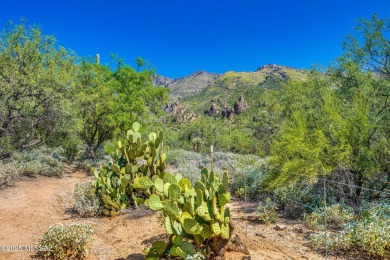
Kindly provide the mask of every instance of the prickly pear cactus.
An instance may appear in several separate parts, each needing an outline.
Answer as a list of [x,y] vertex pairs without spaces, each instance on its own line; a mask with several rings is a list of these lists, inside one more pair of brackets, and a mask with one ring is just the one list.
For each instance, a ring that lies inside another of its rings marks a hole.
[[[145,200],[145,205],[154,210],[162,211],[165,217],[165,227],[169,236],[166,251],[159,256],[168,255],[184,258],[191,256],[200,251],[207,256],[218,255],[217,243],[222,240],[227,240],[230,236],[230,210],[226,205],[230,200],[231,195],[228,191],[228,175],[226,171],[220,179],[213,171],[203,169],[201,173],[201,180],[196,182],[194,189],[188,179],[181,176],[178,177],[169,173],[164,173],[162,178],[155,178],[152,190],[156,192]],[[153,252],[152,255],[155,255],[155,251],[152,246],[144,252]]]
[[227,205],[231,196],[228,190],[229,181],[227,171],[220,178],[214,172],[206,169],[202,170],[200,180],[196,182],[194,188],[188,179],[178,174],[173,174],[165,172],[167,165],[165,161],[167,150],[163,148],[164,133],[160,130],[156,133],[150,133],[147,140],[143,142],[140,132],[140,124],[135,122],[127,134],[126,140],[119,141],[116,154],[111,162],[94,171],[95,178],[93,182],[94,188],[92,189],[101,199],[104,214],[112,216],[130,204],[144,204],[153,210],[162,212],[165,218],[164,224],[169,237],[169,241],[157,241],[144,251],[148,259],[157,259],[162,256],[169,255],[179,257],[184,259],[195,254],[201,252],[209,258],[218,254],[220,242],[230,238],[230,211]]
[[[167,167],[165,160],[166,156],[166,149],[163,148],[163,141],[164,135],[161,129],[156,132],[150,133],[146,141],[142,141],[142,137],[139,131],[141,126],[137,121],[128,132],[125,140],[118,141],[118,148],[115,155],[113,156],[112,161],[98,169],[93,170],[94,174],[93,187],[92,192],[96,193],[101,200],[101,204],[103,208],[103,214],[110,216],[118,214],[118,212],[131,204],[136,204],[143,203],[144,198],[149,197],[152,193],[151,188],[162,191],[161,185],[154,188],[155,184],[152,180],[153,176],[163,178],[164,172]],[[172,196],[177,196],[177,189],[172,188]],[[159,183],[163,185],[161,178]]]

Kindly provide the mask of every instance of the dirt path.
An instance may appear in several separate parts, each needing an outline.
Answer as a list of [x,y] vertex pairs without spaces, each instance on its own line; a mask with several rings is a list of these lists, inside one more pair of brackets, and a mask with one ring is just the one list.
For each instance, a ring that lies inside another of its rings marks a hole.
[[[63,178],[40,177],[17,181],[14,186],[0,191],[0,245],[35,246],[41,236],[49,226],[58,224],[81,223],[90,223],[94,230],[94,241],[91,245],[89,259],[109,260],[113,259],[122,260],[132,260],[143,259],[142,250],[156,240],[163,237],[165,232],[163,226],[155,213],[142,208],[129,210],[125,214],[112,218],[99,217],[95,218],[79,218],[71,212],[73,201],[73,193],[76,183],[89,181],[89,177],[85,172],[64,173]],[[323,257],[311,251],[304,245],[304,239],[299,224],[286,223],[289,227],[281,232],[273,229],[274,225],[267,226],[261,225],[255,221],[247,221],[247,215],[242,208],[242,202],[236,201],[231,203],[232,213],[232,220],[235,227],[235,231],[249,247],[252,259],[322,259]],[[31,259],[35,252],[18,251],[20,252],[0,252],[0,259]],[[243,255],[230,253],[226,259],[241,259]]]

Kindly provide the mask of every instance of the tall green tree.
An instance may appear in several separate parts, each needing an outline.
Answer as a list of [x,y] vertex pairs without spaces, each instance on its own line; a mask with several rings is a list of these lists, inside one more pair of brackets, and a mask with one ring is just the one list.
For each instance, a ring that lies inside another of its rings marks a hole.
[[74,82],[73,77],[75,69],[74,64],[74,56],[63,48],[57,46],[55,38],[51,36],[43,35],[40,28],[33,26],[28,26],[24,21],[18,25],[10,25],[1,33],[0,48],[0,147],[3,151],[10,149],[23,149],[35,144],[52,143],[58,145],[65,140],[71,141],[77,132],[63,127],[66,121],[73,118],[72,106],[67,97],[73,88]]
[[136,120],[146,122],[152,117],[156,117],[162,113],[162,108],[167,100],[167,92],[166,88],[153,86],[151,77],[152,72],[145,69],[141,72],[137,72],[132,68],[126,65],[118,66],[117,70],[113,71],[107,66],[84,60],[78,67],[78,88],[80,92],[78,95],[79,110],[83,123],[82,137],[87,147],[87,156],[95,157],[98,149],[102,147],[103,143],[114,137],[117,132],[124,132],[131,128],[132,123]]
[[115,110],[116,94],[114,90],[115,80],[109,67],[93,63],[85,60],[80,64],[78,66],[78,73],[77,82],[79,91],[76,96],[78,101],[78,105],[79,117],[81,118],[83,126],[81,133],[82,138],[86,146],[86,156],[95,157],[98,149],[104,142],[112,138],[117,127],[117,121],[114,114]]
[[307,81],[289,84],[281,92],[285,97],[288,92],[288,98],[282,99],[282,110],[286,111],[285,116],[281,123],[280,130],[273,142],[271,163],[273,167],[268,179],[268,184],[272,187],[277,187],[293,182],[331,175],[344,180],[351,179],[352,183],[359,188],[353,188],[356,203],[360,200],[362,193],[361,187],[367,187],[379,189],[385,189],[390,181],[390,124],[390,106],[389,102],[390,94],[390,83],[386,72],[387,60],[390,59],[388,50],[388,41],[385,37],[384,26],[385,22],[374,16],[371,21],[362,20],[358,28],[362,35],[363,42],[349,38],[348,50],[336,66],[332,67],[324,74],[313,74]]

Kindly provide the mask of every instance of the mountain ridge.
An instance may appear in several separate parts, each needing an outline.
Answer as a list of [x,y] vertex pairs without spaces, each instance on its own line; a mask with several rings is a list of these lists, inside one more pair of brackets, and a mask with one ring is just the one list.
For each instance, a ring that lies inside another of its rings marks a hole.
[[[196,119],[199,115],[218,116],[225,114],[240,114],[246,110],[249,110],[252,105],[255,105],[260,94],[264,89],[271,88],[278,88],[282,84],[288,80],[301,80],[306,78],[306,71],[287,66],[272,64],[266,64],[251,72],[242,72],[228,71],[222,74],[212,73],[203,70],[197,71],[187,76],[176,79],[173,79],[162,76],[156,78],[155,83],[170,89],[169,94],[171,105],[178,106],[181,114],[187,113],[191,113],[189,118]],[[237,113],[233,113],[235,104],[237,105],[237,100],[245,98],[246,104],[245,109]],[[187,121],[178,118],[177,121]],[[178,109],[170,109],[175,112]]]

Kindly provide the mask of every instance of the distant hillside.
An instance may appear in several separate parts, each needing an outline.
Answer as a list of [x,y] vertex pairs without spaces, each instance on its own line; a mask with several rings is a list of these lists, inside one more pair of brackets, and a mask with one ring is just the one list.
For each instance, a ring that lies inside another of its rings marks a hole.
[[182,99],[196,94],[216,81],[220,76],[219,74],[211,73],[204,71],[198,71],[188,76],[176,79],[172,79],[165,77],[161,76],[157,76],[155,80],[156,84],[164,86],[171,89],[170,95],[171,101],[177,101]]
[[[238,72],[230,71],[221,75],[204,71],[196,72],[188,76],[177,79],[172,79],[161,76],[156,77],[155,83],[171,89],[170,96],[172,102],[178,102],[188,110],[194,112],[198,115],[216,115],[224,113],[234,113],[234,106],[246,107],[243,111],[249,109],[254,105],[262,90],[266,88],[277,88],[289,79],[296,80],[303,80],[306,76],[306,71],[295,69],[290,67],[270,64],[258,68],[255,72]],[[219,113],[210,112],[210,110],[217,109]]]
[[216,103],[222,110],[224,106],[232,107],[238,100],[240,96],[243,96],[250,107],[260,94],[265,88],[277,88],[284,82],[290,79],[295,80],[300,80],[306,78],[305,73],[306,72],[283,66],[271,65],[261,66],[256,72],[235,72],[231,71],[222,75],[212,83],[195,94],[186,96],[181,102],[190,109],[198,113],[202,113],[212,105],[212,103]]

